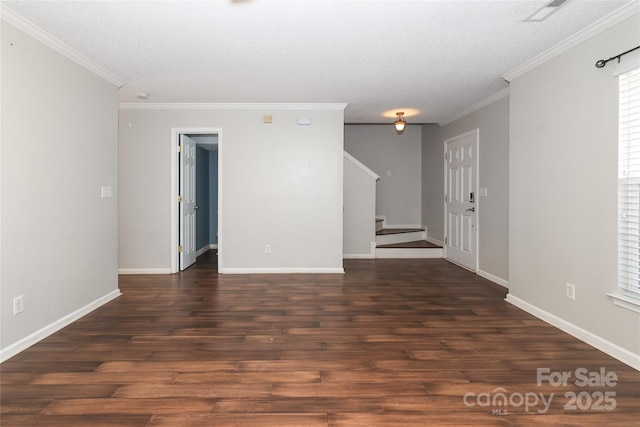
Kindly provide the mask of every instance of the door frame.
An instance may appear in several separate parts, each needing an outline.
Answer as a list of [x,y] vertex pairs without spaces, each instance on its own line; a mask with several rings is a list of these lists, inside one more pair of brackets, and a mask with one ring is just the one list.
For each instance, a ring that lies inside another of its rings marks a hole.
[[222,272],[223,264],[223,252],[222,247],[224,233],[222,225],[222,215],[223,187],[222,183],[223,177],[222,169],[223,149],[223,141],[222,128],[218,127],[171,127],[171,134],[170,159],[171,180],[170,203],[171,220],[170,227],[171,233],[170,244],[170,270],[171,274],[179,272],[178,234],[179,220],[179,211],[177,202],[179,193],[178,180],[179,167],[178,150],[180,138],[179,134],[198,135],[205,135],[218,134],[218,251],[218,273]]
[[[443,145],[443,172],[444,178],[443,183],[444,207],[443,205],[444,225],[444,238],[443,253],[446,260],[462,267],[475,273],[479,272],[479,224],[480,208],[479,185],[479,160],[480,142],[479,127],[444,140]],[[448,237],[447,233],[448,227],[448,222],[447,199],[446,201],[448,179],[447,168],[447,161],[446,156],[448,143],[475,134],[475,138],[476,152],[475,152],[473,168],[475,176],[474,194],[476,210],[476,221],[474,233],[475,235],[475,247],[473,248],[475,252],[475,269],[472,269],[467,266],[457,263],[449,259],[447,255]]]

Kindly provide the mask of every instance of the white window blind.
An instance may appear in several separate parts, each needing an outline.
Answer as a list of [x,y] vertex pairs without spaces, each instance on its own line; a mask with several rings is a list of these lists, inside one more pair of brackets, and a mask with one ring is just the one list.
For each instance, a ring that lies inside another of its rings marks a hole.
[[629,296],[640,299],[640,67],[619,76],[619,148],[618,205],[619,216],[618,225],[618,282],[621,292]]

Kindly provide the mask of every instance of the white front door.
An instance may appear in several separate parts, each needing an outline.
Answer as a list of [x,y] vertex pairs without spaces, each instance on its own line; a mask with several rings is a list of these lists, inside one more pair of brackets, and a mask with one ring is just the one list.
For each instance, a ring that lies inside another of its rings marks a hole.
[[477,271],[477,180],[478,158],[478,129],[471,131],[445,141],[445,248],[446,258],[473,271]]
[[179,217],[180,221],[179,228],[179,270],[182,271],[195,263],[196,257],[196,215],[197,207],[195,198],[196,192],[196,142],[191,138],[186,135],[180,135],[180,144],[181,150],[179,154],[180,167],[179,176]]

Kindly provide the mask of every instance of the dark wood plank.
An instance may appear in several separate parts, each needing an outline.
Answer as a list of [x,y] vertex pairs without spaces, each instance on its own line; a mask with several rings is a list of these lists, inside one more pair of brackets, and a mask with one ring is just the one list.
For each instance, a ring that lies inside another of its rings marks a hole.
[[[207,253],[186,271],[176,275],[120,276],[122,296],[0,365],[0,424],[14,426],[279,426],[349,426],[484,425],[488,426],[571,425],[636,425],[640,415],[640,373],[505,302],[505,289],[443,260],[345,260],[346,275],[217,275],[215,254]],[[579,388],[572,383],[559,387],[535,384],[537,368],[571,372],[581,367],[597,372],[602,367],[618,375],[616,387]],[[502,391],[506,393],[534,393],[554,397],[544,413],[516,405],[502,407],[466,405],[465,398]],[[615,410],[566,410],[566,392],[615,392]]]

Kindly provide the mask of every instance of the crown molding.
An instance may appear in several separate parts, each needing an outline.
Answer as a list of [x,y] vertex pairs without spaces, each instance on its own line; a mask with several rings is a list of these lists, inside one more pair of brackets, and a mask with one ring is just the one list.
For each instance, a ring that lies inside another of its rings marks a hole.
[[101,67],[72,48],[30,22],[2,4],[0,7],[0,19],[13,26],[37,40],[85,68],[119,88],[123,86],[125,82],[105,69]]
[[266,110],[337,110],[344,111],[348,104],[346,103],[119,103],[119,109],[126,109],[161,110]]
[[503,75],[502,78],[509,82],[516,78],[548,61],[603,31],[639,12],[640,12],[640,2],[637,0],[633,0],[623,6],[571,36],[521,65],[515,69]]
[[492,103],[509,95],[509,87],[508,87],[488,97],[483,100],[478,102],[463,110],[446,120],[438,123],[440,126],[444,126],[457,120],[488,105]]

